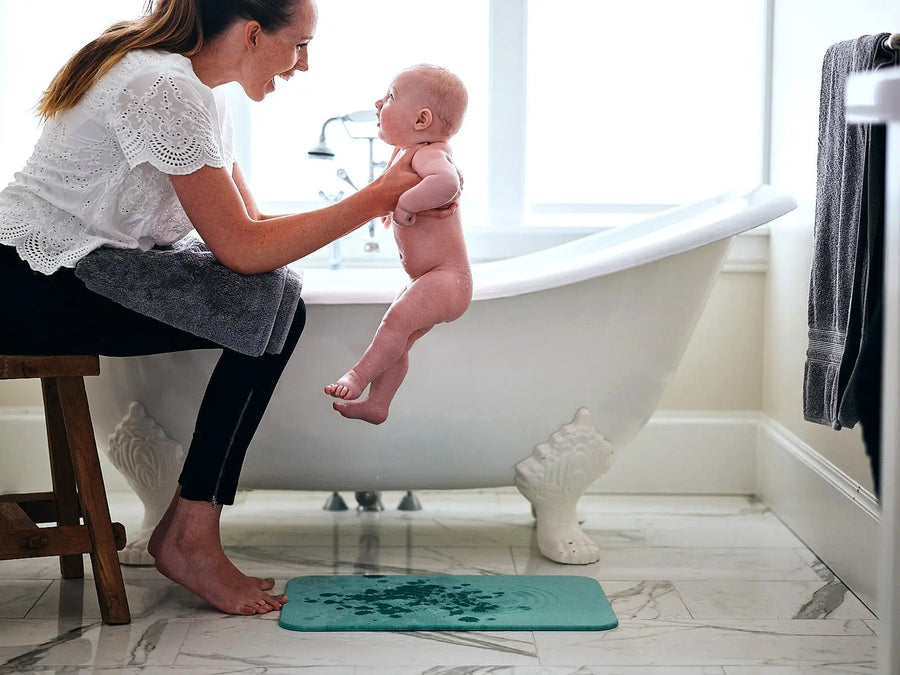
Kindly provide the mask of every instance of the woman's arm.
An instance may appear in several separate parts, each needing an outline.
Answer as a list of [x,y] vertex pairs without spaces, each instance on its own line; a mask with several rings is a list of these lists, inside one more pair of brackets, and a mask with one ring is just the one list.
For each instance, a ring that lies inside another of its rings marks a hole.
[[311,212],[266,218],[260,214],[238,169],[233,177],[226,169],[206,166],[193,173],[181,176],[171,175],[170,180],[188,217],[208,247],[222,264],[239,273],[250,274],[270,271],[306,256],[369,221],[391,211],[400,195],[419,181],[419,176],[412,170],[409,158],[399,162],[368,186],[333,205]]

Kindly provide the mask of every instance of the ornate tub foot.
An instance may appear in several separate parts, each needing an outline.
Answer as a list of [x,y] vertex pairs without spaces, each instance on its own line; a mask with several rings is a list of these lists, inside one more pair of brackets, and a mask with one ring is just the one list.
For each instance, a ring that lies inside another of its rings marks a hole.
[[577,411],[573,421],[560,427],[547,441],[536,446],[532,455],[516,465],[515,486],[531,502],[537,521],[537,542],[541,553],[552,560],[566,564],[589,564],[599,560],[601,550],[581,529],[576,509],[577,502],[588,487],[610,467],[614,452],[610,443],[593,427],[589,410],[582,408]]
[[174,493],[185,454],[181,445],[169,437],[161,426],[147,414],[140,402],[132,402],[126,415],[109,436],[107,455],[143,503],[144,515],[140,528],[134,536],[129,536],[127,545],[119,554],[120,563],[131,565],[153,565],[153,558],[147,551],[147,545],[153,530],[165,512]]

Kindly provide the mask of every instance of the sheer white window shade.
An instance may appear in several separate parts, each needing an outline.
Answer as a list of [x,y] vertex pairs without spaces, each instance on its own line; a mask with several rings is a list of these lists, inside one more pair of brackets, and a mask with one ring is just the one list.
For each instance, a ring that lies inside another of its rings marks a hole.
[[687,203],[727,189],[758,183],[762,174],[764,109],[765,7],[764,0],[643,0],[638,3],[604,0],[528,0],[527,148],[526,211],[541,213],[605,210],[601,205],[621,205],[639,211],[642,205]]

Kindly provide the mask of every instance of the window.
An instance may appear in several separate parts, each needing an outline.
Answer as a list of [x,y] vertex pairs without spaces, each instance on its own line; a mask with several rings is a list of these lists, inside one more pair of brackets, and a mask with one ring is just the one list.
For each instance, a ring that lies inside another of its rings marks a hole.
[[[470,105],[462,130],[453,140],[455,156],[466,177],[463,213],[467,226],[539,224],[552,225],[621,223],[649,211],[760,183],[763,169],[766,38],[766,0],[642,0],[455,0],[442,15],[414,0],[319,0],[320,26],[310,48],[310,67],[260,104],[250,102],[231,84],[239,160],[259,202],[271,212],[313,209],[351,187],[335,175],[339,167],[359,186],[368,179],[368,141],[351,139],[347,133],[374,136],[374,124],[330,124],[326,141],[337,157],[329,162],[307,157],[327,118],[373,108],[395,73],[420,61],[444,65],[461,76],[469,89]],[[23,164],[39,132],[32,108],[57,68],[80,46],[115,20],[139,16],[145,0],[91,0],[91,12],[68,0],[34,2],[0,2],[0,148],[0,169],[8,179]],[[372,143],[375,161],[388,159],[389,149],[377,139]]]

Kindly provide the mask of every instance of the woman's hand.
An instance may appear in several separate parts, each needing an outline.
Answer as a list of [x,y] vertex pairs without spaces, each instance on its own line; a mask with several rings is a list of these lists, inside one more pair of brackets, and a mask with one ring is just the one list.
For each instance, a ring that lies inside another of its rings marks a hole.
[[413,153],[408,152],[403,155],[368,186],[363,191],[371,190],[376,192],[382,201],[380,201],[381,215],[385,215],[393,211],[400,196],[409,189],[421,182],[421,177],[411,166]]

